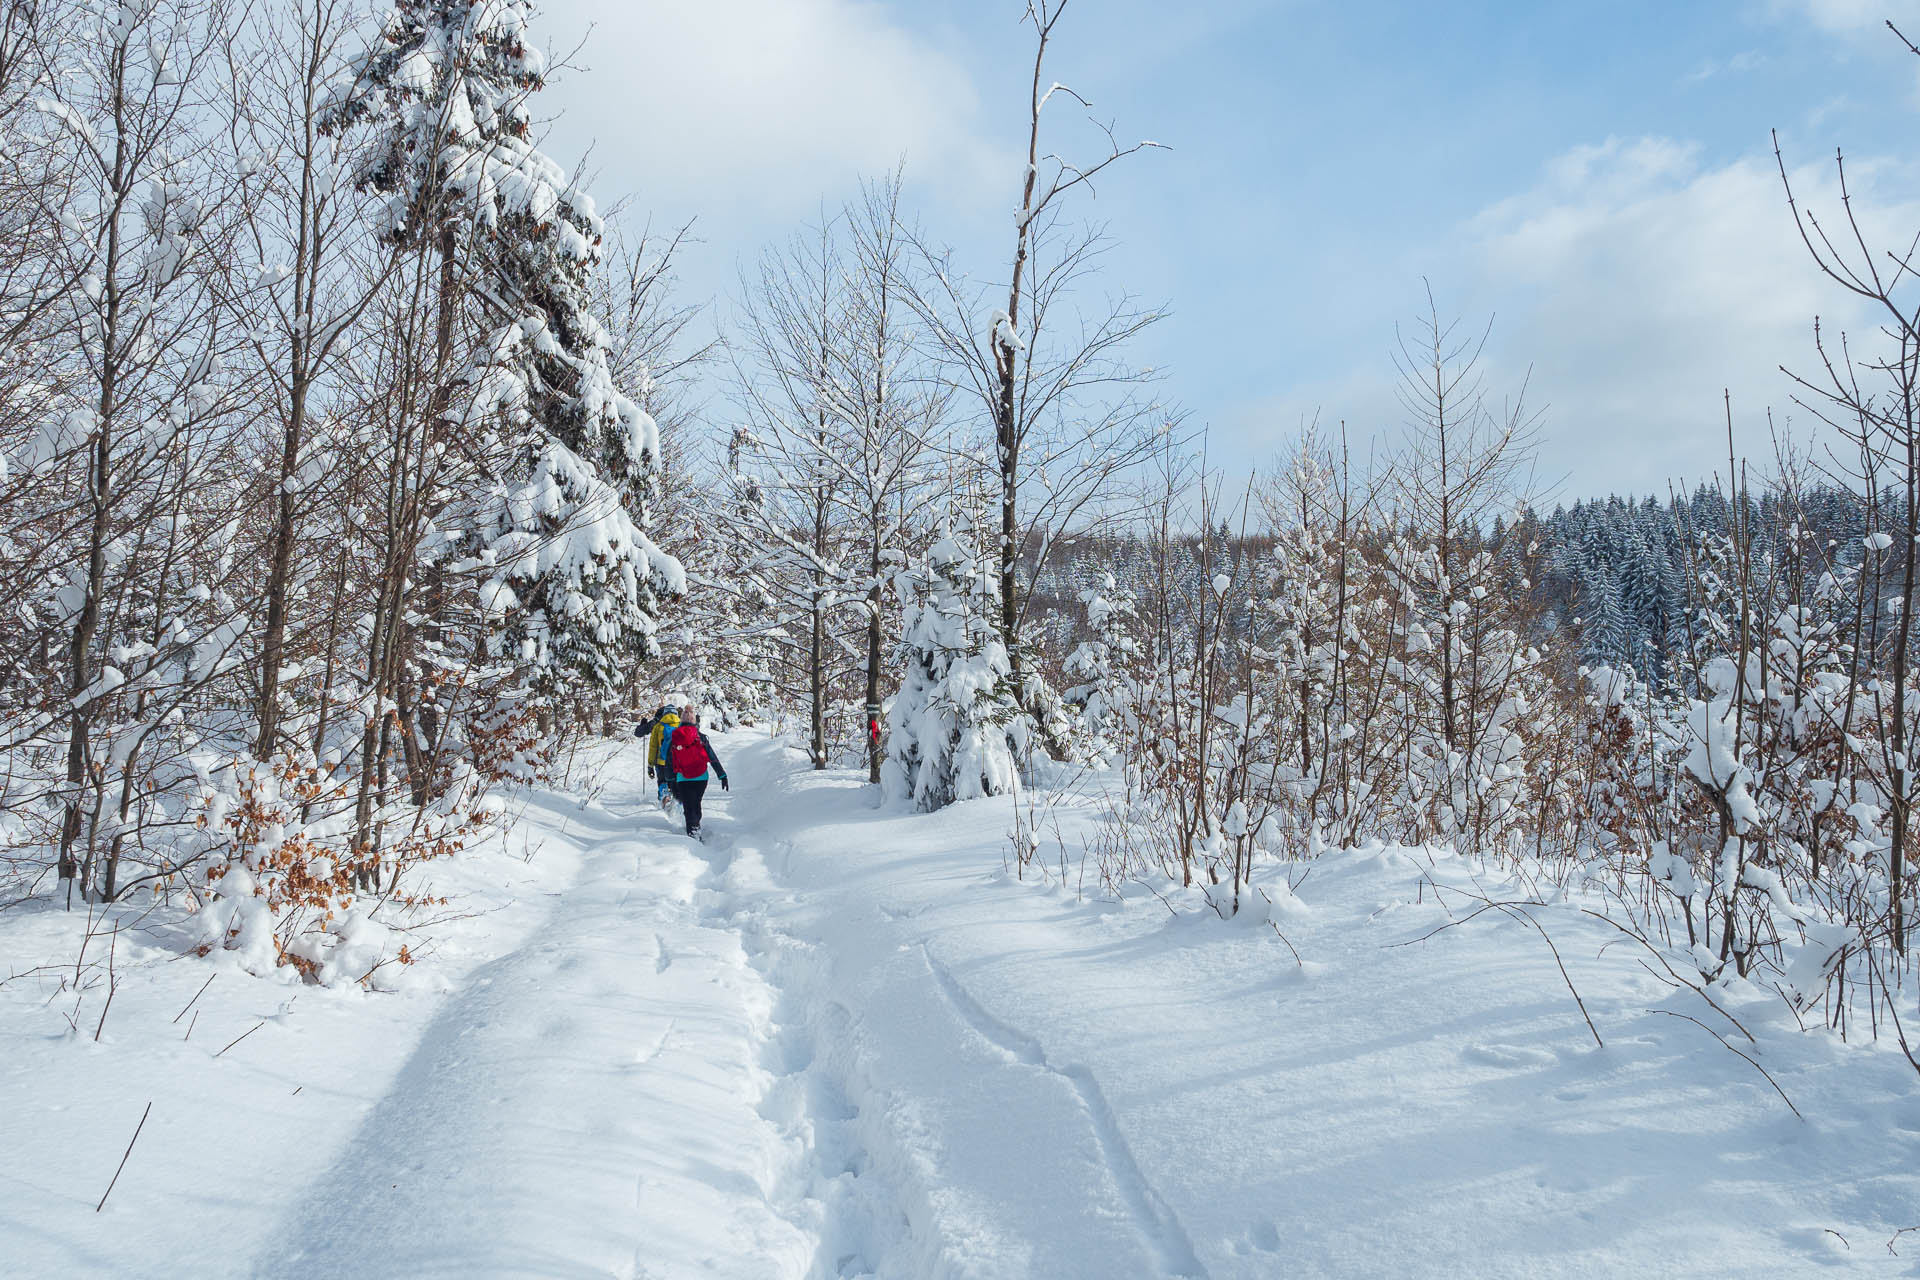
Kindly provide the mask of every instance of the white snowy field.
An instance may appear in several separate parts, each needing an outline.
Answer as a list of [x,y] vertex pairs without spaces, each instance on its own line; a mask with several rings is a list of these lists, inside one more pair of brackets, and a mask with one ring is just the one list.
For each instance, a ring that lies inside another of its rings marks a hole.
[[[1772,996],[1735,1009],[1757,1044],[1694,996],[1653,980],[1637,947],[1569,904],[1536,910],[1605,1044],[1597,1046],[1540,934],[1496,911],[1435,934],[1483,897],[1522,896],[1464,861],[1384,849],[1330,854],[1291,871],[1300,891],[1271,912],[1301,962],[1262,919],[1222,923],[1189,895],[1101,901],[1093,889],[1020,883],[1000,871],[1013,806],[984,800],[929,816],[881,811],[855,776],[813,773],[773,742],[718,737],[735,789],[711,798],[708,843],[685,840],[653,805],[634,749],[612,750],[596,796],[536,792],[501,840],[436,872],[454,919],[397,995],[328,990],[249,978],[129,922],[114,945],[117,988],[96,1042],[104,995],[50,997],[74,962],[72,920],[16,908],[1,917],[0,1010],[0,1276],[1193,1277],[1920,1275],[1920,1191],[1920,1079],[1897,1053],[1796,1029]],[[1070,845],[1093,816],[1083,796],[1057,810]],[[147,1120],[103,1212],[94,1209],[148,1104]]]

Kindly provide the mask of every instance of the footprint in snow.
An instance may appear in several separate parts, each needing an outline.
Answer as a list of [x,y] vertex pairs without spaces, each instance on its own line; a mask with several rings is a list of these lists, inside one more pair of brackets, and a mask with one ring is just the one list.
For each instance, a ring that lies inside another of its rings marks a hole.
[[1547,1050],[1520,1046],[1494,1044],[1473,1046],[1465,1050],[1462,1055],[1465,1059],[1486,1065],[1510,1069],[1518,1069],[1524,1067],[1543,1067],[1557,1065],[1558,1057]]
[[1231,1247],[1236,1255],[1244,1257],[1254,1254],[1273,1254],[1280,1250],[1282,1240],[1276,1223],[1264,1222],[1255,1225],[1232,1240]]
[[666,1050],[669,1040],[677,1028],[677,1019],[670,1018],[658,1037],[652,1044],[643,1046],[637,1050],[627,1065],[629,1069],[643,1067],[653,1062]]

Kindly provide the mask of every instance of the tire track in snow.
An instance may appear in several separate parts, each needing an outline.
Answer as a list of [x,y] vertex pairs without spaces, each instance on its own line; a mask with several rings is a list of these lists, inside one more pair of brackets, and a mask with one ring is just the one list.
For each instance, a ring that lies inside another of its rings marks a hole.
[[976,1001],[944,965],[934,959],[924,941],[918,949],[946,1002],[977,1034],[1016,1063],[1052,1074],[1072,1087],[1081,1102],[1106,1165],[1141,1232],[1170,1275],[1205,1280],[1209,1275],[1198,1259],[1186,1231],[1167,1204],[1146,1179],[1119,1128],[1117,1118],[1090,1070],[1079,1064],[1057,1065],[1049,1060],[1040,1041],[997,1018]]

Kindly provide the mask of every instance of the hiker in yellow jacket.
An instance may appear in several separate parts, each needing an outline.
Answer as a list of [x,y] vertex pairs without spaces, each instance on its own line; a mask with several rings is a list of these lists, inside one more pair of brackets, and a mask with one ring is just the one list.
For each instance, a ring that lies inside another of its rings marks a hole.
[[659,801],[664,809],[669,806],[671,798],[670,788],[671,776],[664,754],[673,730],[679,725],[680,719],[676,708],[670,704],[662,707],[651,723],[648,741],[648,772],[657,780]]

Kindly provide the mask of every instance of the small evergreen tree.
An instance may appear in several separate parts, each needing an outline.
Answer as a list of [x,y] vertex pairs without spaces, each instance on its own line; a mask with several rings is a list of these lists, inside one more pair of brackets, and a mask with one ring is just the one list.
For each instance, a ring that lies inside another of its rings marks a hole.
[[1630,653],[1631,626],[1622,602],[1620,589],[1605,562],[1600,562],[1588,570],[1580,585],[1580,602],[1583,614],[1582,643],[1580,658],[1582,664],[1596,667],[1626,661]]
[[1026,722],[1014,700],[1011,662],[990,614],[994,584],[990,569],[962,538],[950,534],[935,541],[919,563],[901,572],[895,586],[903,598],[902,684],[888,711],[882,788],[891,800],[909,799],[920,811],[931,811],[961,800],[1006,793],[1016,787]]
[[1138,646],[1130,632],[1137,617],[1133,597],[1119,587],[1113,574],[1103,574],[1100,586],[1080,593],[1092,637],[1075,647],[1065,661],[1066,674],[1080,682],[1063,694],[1066,704],[1078,709],[1082,754],[1095,765],[1110,764],[1119,749],[1114,739],[1139,698],[1139,683],[1129,669],[1138,659]]

